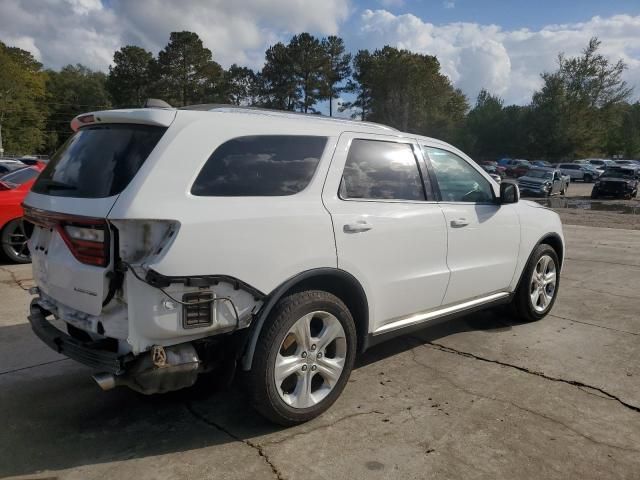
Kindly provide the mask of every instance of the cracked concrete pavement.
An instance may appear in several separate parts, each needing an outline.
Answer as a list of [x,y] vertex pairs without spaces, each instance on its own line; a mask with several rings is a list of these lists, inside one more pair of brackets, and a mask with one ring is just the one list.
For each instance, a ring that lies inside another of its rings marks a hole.
[[568,248],[558,301],[550,316],[537,323],[519,324],[505,311],[476,313],[454,321],[435,323],[419,332],[381,345],[362,356],[342,397],[323,417],[289,430],[270,425],[250,409],[240,389],[214,393],[199,389],[148,398],[123,389],[102,393],[89,377],[90,370],[51,351],[33,335],[25,320],[31,282],[29,266],[0,265],[0,416],[0,476],[36,479],[155,478],[275,479],[374,478],[601,479],[640,479],[640,231],[565,226]]

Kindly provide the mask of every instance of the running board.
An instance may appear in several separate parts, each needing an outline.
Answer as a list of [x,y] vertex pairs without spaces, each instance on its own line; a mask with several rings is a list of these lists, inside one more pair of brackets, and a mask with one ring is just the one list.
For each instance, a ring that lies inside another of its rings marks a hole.
[[423,328],[430,322],[434,320],[452,319],[461,316],[480,310],[507,303],[511,300],[512,294],[505,292],[501,292],[467,301],[463,303],[452,305],[442,308],[414,314],[404,317],[382,326],[368,336],[366,348],[382,342],[390,338],[408,333]]

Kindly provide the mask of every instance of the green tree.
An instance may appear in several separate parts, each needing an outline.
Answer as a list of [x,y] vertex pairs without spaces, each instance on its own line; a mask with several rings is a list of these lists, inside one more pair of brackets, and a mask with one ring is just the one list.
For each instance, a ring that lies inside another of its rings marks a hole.
[[448,139],[454,138],[464,119],[468,106],[466,98],[459,89],[454,88],[447,77],[440,73],[440,65],[435,56],[419,54],[386,46],[382,49],[376,51],[368,58],[364,81],[370,93],[369,111],[365,118],[393,126],[401,130]]
[[503,100],[483,89],[479,94],[474,108],[468,113],[466,121],[466,127],[470,140],[471,144],[466,147],[469,153],[473,154],[475,159],[485,159],[494,158],[503,153],[502,137],[503,119],[504,119]]
[[106,87],[111,96],[114,106],[119,107],[140,107],[148,96],[148,88],[151,80],[150,69],[153,59],[152,53],[140,47],[128,45],[122,48],[114,53],[113,65],[109,67],[109,73],[107,77]]
[[42,65],[36,61],[30,52],[13,47],[9,47],[0,41],[0,154],[3,150],[8,153],[23,154],[33,153],[42,146],[44,138],[44,114],[42,102],[44,98],[46,76],[42,71]]
[[322,74],[322,81],[321,92],[323,97],[329,101],[329,116],[333,115],[333,99],[338,98],[340,93],[346,89],[339,85],[351,75],[351,54],[345,52],[344,40],[336,36],[330,36],[323,39],[321,43],[324,54],[324,62]]
[[226,100],[232,104],[237,105],[249,106],[254,105],[258,102],[258,98],[260,94],[259,84],[259,80],[255,72],[251,69],[247,67],[243,67],[233,64],[229,68],[224,74],[225,92]]
[[297,84],[297,89],[300,93],[297,104],[300,111],[306,113],[310,110],[314,112],[314,106],[321,97],[321,92],[323,68],[325,61],[325,53],[319,40],[306,32],[293,36],[287,48],[293,68],[294,77]]
[[47,127],[48,135],[46,149],[48,153],[56,150],[72,133],[69,124],[74,117],[82,113],[111,108],[111,103],[106,87],[106,74],[94,71],[82,65],[67,65],[58,72],[47,70],[48,77],[46,85],[49,108],[47,119]]
[[580,57],[567,58],[561,53],[558,58],[558,74],[565,86],[567,94],[572,101],[577,101],[591,108],[600,108],[609,105],[627,101],[633,91],[621,77],[626,67],[625,63],[621,60],[613,64],[604,56],[598,52],[602,42],[596,37],[592,37]]
[[621,120],[620,109],[630,97],[632,90],[621,77],[627,65],[620,61],[613,63],[597,51],[602,43],[595,37],[590,40],[580,56],[568,58],[563,54],[558,55],[558,68],[556,72],[542,74],[544,84],[541,90],[534,93],[531,106],[531,131],[533,151],[551,159],[574,158],[613,152],[619,148],[621,140],[617,130],[621,128]]
[[368,50],[359,50],[353,59],[353,71],[352,78],[347,81],[344,91],[355,96],[353,101],[343,103],[340,108],[340,111],[351,110],[353,119],[359,117],[362,121],[366,120],[370,114],[372,98],[370,81],[373,77],[371,70],[373,67],[373,62],[371,54]]
[[204,103],[214,101],[220,101],[224,88],[224,77],[222,67],[213,60],[212,53],[209,49],[204,47],[203,42],[196,33],[185,31],[171,33],[169,42],[165,48],[159,52],[158,59],[153,66],[152,71],[158,78],[155,88],[155,92],[172,105],[181,106],[197,103]]
[[265,64],[261,72],[262,88],[262,99],[261,104],[266,107],[284,110],[294,110],[300,99],[300,92],[298,88],[297,82],[289,48],[279,41],[278,43],[268,48],[265,53]]

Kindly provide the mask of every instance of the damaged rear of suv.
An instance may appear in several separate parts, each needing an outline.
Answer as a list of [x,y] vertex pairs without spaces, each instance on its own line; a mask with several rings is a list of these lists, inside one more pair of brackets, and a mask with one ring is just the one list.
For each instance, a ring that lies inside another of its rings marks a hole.
[[103,111],[82,115],[72,120],[73,135],[50,161],[25,201],[24,211],[31,230],[29,242],[35,283],[29,317],[34,332],[53,349],[94,369],[96,382],[106,390],[122,384],[147,395],[190,387],[202,373],[218,370],[229,378],[238,367],[246,372],[253,405],[271,420],[290,426],[321,414],[338,398],[348,379],[357,353],[383,340],[423,326],[427,322],[510,302],[525,321],[543,319],[555,302],[564,247],[560,221],[554,212],[520,200],[515,184],[498,185],[461,152],[446,143],[373,124],[243,108],[197,106],[183,109],[161,108]]

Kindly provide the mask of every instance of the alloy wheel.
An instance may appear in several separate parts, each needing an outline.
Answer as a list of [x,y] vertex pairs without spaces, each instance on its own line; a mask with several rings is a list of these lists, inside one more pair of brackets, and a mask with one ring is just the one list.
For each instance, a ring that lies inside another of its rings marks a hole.
[[347,355],[347,344],[345,331],[339,320],[333,315],[325,311],[316,311],[305,315],[295,322],[284,337],[275,360],[274,379],[279,396],[289,406],[302,409],[311,407],[321,402],[333,389],[338,382],[343,372]]
[[530,295],[532,306],[538,313],[542,313],[549,307],[556,293],[557,274],[555,261],[548,255],[542,255],[538,261],[532,273],[530,284]]

